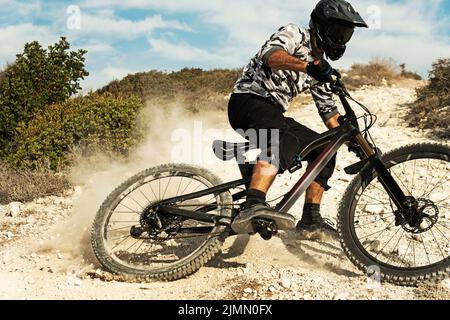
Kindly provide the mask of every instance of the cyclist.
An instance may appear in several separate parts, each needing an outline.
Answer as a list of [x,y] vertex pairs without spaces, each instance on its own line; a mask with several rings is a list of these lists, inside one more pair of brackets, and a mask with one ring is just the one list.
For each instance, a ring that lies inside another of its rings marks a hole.
[[[363,19],[348,2],[341,0],[321,0],[312,12],[309,29],[299,27],[293,24],[289,24],[281,28],[263,45],[261,49],[245,68],[233,91],[229,102],[228,111],[229,122],[234,129],[247,138],[250,130],[267,131],[267,143],[258,145],[262,152],[257,161],[253,172],[244,207],[232,224],[232,229],[237,233],[250,233],[254,231],[250,221],[257,217],[267,217],[280,222],[286,229],[295,227],[295,220],[292,215],[275,211],[266,204],[266,194],[278,173],[282,173],[293,165],[297,152],[317,137],[317,133],[291,118],[285,117],[284,112],[288,109],[290,101],[301,92],[309,89],[313,97],[319,113],[327,127],[331,129],[337,127],[339,115],[328,82],[334,70],[324,57],[334,61],[340,59],[343,55],[356,27],[368,27]],[[320,205],[323,193],[330,188],[327,183],[334,170],[335,157],[307,189],[302,217],[296,228],[300,230],[326,230],[332,232],[337,232],[320,214]],[[311,164],[322,151],[317,149],[305,159]],[[274,135],[272,129],[276,129],[277,135]]]

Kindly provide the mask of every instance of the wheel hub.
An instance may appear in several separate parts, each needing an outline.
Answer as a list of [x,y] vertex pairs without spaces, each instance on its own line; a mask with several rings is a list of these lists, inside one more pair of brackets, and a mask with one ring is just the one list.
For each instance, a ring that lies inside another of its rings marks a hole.
[[147,233],[149,238],[156,241],[163,242],[169,240],[175,236],[176,236],[179,230],[182,226],[183,219],[178,216],[162,215],[157,212],[157,205],[153,204],[149,204],[143,211],[140,218],[140,227],[133,226],[130,230],[130,235],[135,239],[142,238],[142,234]]
[[439,211],[437,206],[432,201],[428,199],[420,198],[416,199],[412,197],[408,197],[407,201],[405,204],[404,209],[395,211],[396,226],[401,225],[404,230],[409,233],[418,234],[426,232],[432,229],[435,224],[437,223],[439,215]]

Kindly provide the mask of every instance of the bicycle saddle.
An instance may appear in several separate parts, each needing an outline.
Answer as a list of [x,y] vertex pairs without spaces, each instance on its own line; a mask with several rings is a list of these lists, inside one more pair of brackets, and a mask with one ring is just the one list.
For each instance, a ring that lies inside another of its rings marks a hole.
[[236,158],[242,157],[247,152],[254,149],[258,149],[256,145],[249,142],[237,143],[228,142],[220,140],[215,140],[212,145],[215,155],[220,159],[226,161]]

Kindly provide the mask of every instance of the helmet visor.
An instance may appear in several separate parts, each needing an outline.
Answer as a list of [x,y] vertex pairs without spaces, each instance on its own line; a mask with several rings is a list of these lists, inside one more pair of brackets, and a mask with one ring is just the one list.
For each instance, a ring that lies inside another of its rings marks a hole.
[[331,39],[333,43],[341,45],[343,45],[350,41],[351,38],[354,32],[354,28],[331,23],[326,29],[326,33],[329,39]]

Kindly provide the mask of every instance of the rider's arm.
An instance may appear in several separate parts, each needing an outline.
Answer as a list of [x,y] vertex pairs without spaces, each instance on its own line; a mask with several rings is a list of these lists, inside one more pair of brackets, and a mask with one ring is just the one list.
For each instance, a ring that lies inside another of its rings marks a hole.
[[307,62],[294,57],[302,48],[306,48],[306,40],[308,36],[306,29],[302,29],[293,24],[289,24],[284,26],[274,33],[271,37],[263,46],[258,55],[263,64],[268,67],[275,70],[289,70],[299,72],[306,72]]
[[280,48],[280,49],[272,51],[267,58],[266,65],[272,69],[279,70],[287,70],[306,73],[306,69],[309,62],[302,60],[290,55],[287,52]]
[[333,94],[328,84],[317,82],[313,82],[311,85],[310,90],[320,116],[328,128],[333,128],[338,126],[337,119],[339,115],[338,109],[333,98]]

